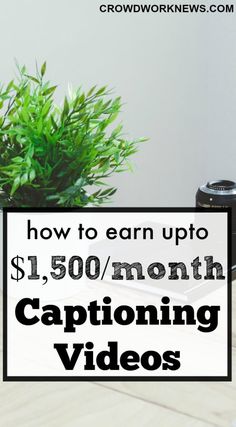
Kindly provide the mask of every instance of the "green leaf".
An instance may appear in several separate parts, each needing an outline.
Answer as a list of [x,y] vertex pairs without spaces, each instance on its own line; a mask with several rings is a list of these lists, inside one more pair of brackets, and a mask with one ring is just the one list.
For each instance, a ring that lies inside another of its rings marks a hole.
[[26,183],[27,183],[28,179],[28,173],[26,172],[21,176],[20,180],[20,184],[23,185]]
[[119,111],[116,112],[111,114],[108,120],[109,124],[113,123],[115,121],[119,114]]
[[112,138],[116,138],[119,134],[120,135],[121,132],[123,128],[123,125],[121,124],[119,124],[113,131],[111,135]]
[[107,86],[104,86],[100,88],[96,93],[97,96],[99,96],[103,94],[104,94],[107,89]]
[[64,104],[62,113],[62,117],[64,117],[68,115],[69,111],[70,107],[69,109],[69,104],[66,96],[64,99]]
[[44,105],[42,109],[42,114],[43,116],[47,116],[48,112],[49,113],[51,107],[51,103],[49,99]]
[[116,163],[119,164],[120,160],[120,152],[117,150],[114,154],[114,158]]
[[97,86],[96,85],[92,87],[89,91],[87,95],[89,97],[93,94]]
[[49,88],[42,92],[43,95],[48,95],[54,93],[57,87],[56,85],[54,86],[53,86]]
[[14,82],[14,80],[11,80],[7,86],[6,91],[7,92],[8,92],[12,89]]
[[32,169],[29,174],[29,179],[31,183],[35,178],[36,176],[36,173],[34,169]]
[[45,61],[42,66],[41,69],[41,76],[43,77],[45,75],[46,69],[46,61]]
[[110,193],[109,196],[110,196],[114,195],[117,191],[117,188],[113,188]]
[[59,130],[58,129],[57,123],[56,123],[54,118],[52,114],[50,117],[52,125],[55,131]]
[[19,187],[20,185],[20,180],[21,182],[20,176],[17,176],[14,180],[11,190],[10,195],[13,196],[13,195]]
[[32,81],[39,84],[40,82],[36,77],[26,74],[24,75]]
[[18,163],[18,164],[23,162],[24,160],[22,157],[18,156],[13,158],[12,159],[13,164],[14,163]]
[[26,158],[26,163],[29,168],[31,165],[31,159],[28,155]]
[[140,143],[149,141],[149,138],[142,137],[144,138],[140,138],[136,141],[134,142],[136,143]]
[[34,146],[32,145],[30,146],[29,146],[28,150],[27,155],[32,158],[34,154]]

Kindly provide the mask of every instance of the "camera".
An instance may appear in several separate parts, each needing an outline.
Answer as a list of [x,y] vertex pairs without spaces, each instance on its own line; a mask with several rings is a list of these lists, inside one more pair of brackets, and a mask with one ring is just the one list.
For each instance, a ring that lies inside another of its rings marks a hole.
[[196,207],[205,208],[231,208],[232,216],[231,214],[232,220],[232,270],[236,272],[236,182],[229,180],[218,180],[214,181],[211,181],[206,184],[201,186],[198,190],[196,196]]

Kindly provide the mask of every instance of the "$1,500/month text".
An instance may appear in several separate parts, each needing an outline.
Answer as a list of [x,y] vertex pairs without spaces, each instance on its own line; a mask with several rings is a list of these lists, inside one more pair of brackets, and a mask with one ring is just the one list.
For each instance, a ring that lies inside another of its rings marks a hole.
[[[142,263],[138,261],[130,263],[123,261],[112,261],[109,255],[102,265],[101,260],[93,254],[84,260],[78,255],[73,256],[68,259],[63,255],[51,256],[50,263],[50,277],[55,280],[63,280],[66,276],[74,280],[79,280],[85,276],[88,280],[102,280],[110,263],[112,269],[111,274],[111,279],[116,281],[129,280],[127,281],[138,280],[145,280],[147,277],[154,280],[160,280],[167,276],[168,280],[189,280],[191,271],[191,279],[198,280],[204,278],[204,280],[225,280],[222,264],[214,260],[212,255],[204,256],[203,262],[199,257],[194,258],[189,266],[182,262],[169,262],[167,267],[163,263],[156,261],[144,267]],[[26,274],[24,269],[25,263],[25,258],[18,255],[12,258],[11,263],[13,270],[11,273],[11,279],[18,282],[24,278]],[[38,257],[33,255],[27,257],[29,274],[27,276],[27,280],[39,280],[41,277],[38,272]],[[48,275],[42,275],[43,284],[47,283],[48,279]]]

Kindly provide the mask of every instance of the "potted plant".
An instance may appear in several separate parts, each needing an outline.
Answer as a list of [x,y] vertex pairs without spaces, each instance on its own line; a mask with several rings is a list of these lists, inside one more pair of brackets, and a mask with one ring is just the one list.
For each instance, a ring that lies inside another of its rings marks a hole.
[[86,93],[79,88],[65,97],[62,107],[55,105],[53,97],[56,86],[45,80],[46,62],[34,75],[29,75],[24,67],[18,67],[18,77],[7,85],[0,88],[0,206],[25,207],[70,207],[90,205],[99,205],[110,200],[116,189],[107,185],[106,179],[116,172],[122,172],[130,168],[128,158],[136,152],[138,143],[145,140],[141,139],[129,141],[124,138],[121,124],[114,126],[114,122],[121,111],[121,101],[120,96],[114,99],[110,98],[111,93],[106,87],[98,88],[94,86]]

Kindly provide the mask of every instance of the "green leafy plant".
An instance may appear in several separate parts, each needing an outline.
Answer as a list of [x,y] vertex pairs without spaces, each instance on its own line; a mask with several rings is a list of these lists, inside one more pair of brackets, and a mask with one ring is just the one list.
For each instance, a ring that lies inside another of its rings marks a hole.
[[[121,98],[110,99],[111,92],[106,87],[98,88],[94,86],[86,93],[79,89],[65,97],[62,107],[56,105],[53,98],[56,86],[45,80],[46,62],[34,75],[29,75],[25,67],[18,67],[18,77],[7,85],[0,86],[0,206],[32,207],[73,206],[98,205],[107,201],[115,193],[116,189],[107,185],[106,178],[110,177],[114,172],[121,172],[130,168],[128,158],[136,152],[138,143],[145,139],[127,141],[122,134],[122,125],[109,127],[115,121],[121,110]],[[94,186],[99,187],[96,191]]]

